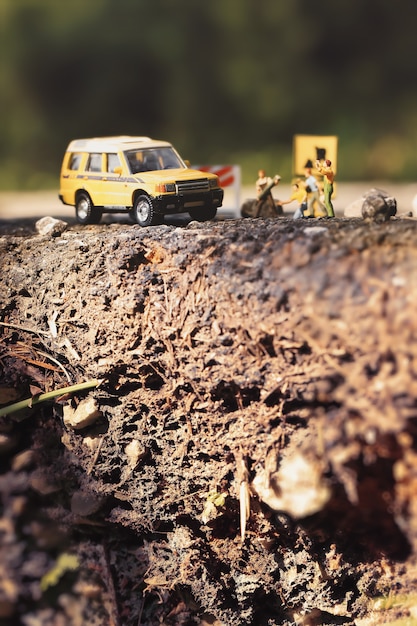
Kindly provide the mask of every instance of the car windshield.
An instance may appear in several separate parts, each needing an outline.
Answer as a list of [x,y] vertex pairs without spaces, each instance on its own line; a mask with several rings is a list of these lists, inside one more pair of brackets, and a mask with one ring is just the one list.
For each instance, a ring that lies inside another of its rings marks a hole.
[[178,168],[182,168],[186,167],[173,148],[167,147],[163,147],[159,148],[155,148],[138,150],[131,150],[124,152],[132,174],[143,172]]

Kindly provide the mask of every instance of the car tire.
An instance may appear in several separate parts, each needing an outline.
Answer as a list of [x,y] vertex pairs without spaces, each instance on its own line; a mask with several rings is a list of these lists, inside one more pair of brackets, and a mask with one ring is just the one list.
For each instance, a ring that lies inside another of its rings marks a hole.
[[88,193],[84,192],[81,192],[77,195],[75,209],[77,222],[81,224],[96,224],[100,222],[102,215],[102,210],[99,208],[94,206]]
[[139,195],[135,200],[133,209],[132,214],[136,223],[143,227],[154,225],[158,223],[158,217],[155,212],[151,199],[145,195]]
[[193,220],[202,221],[207,221],[212,220],[216,217],[217,211],[217,207],[213,206],[205,207],[198,209],[190,209],[189,212],[190,216]]

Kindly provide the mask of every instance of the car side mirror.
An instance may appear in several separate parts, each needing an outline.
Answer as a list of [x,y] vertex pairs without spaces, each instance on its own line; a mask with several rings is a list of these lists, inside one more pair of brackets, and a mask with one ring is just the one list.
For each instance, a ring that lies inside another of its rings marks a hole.
[[122,167],[118,166],[120,167],[115,167],[113,171],[116,174],[120,176],[122,173]]
[[189,160],[184,160],[184,162],[187,168],[190,168],[191,166],[191,164]]

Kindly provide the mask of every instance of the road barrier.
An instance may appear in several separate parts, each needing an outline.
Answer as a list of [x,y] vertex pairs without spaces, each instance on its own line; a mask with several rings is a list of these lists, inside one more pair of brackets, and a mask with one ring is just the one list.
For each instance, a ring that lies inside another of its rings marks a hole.
[[196,165],[192,168],[202,171],[216,174],[219,178],[220,186],[224,189],[225,193],[223,204],[219,212],[226,213],[232,212],[234,216],[240,215],[241,195],[241,169],[239,165]]

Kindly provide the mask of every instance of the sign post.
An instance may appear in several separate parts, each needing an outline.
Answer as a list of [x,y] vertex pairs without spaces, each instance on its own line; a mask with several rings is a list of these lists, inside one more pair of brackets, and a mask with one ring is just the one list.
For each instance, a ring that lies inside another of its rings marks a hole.
[[328,159],[332,162],[332,169],[337,173],[337,159],[338,137],[334,136],[304,135],[295,135],[293,139],[293,172],[294,176],[304,176],[305,168],[312,167],[314,175],[318,174],[315,168],[316,160],[322,161]]

